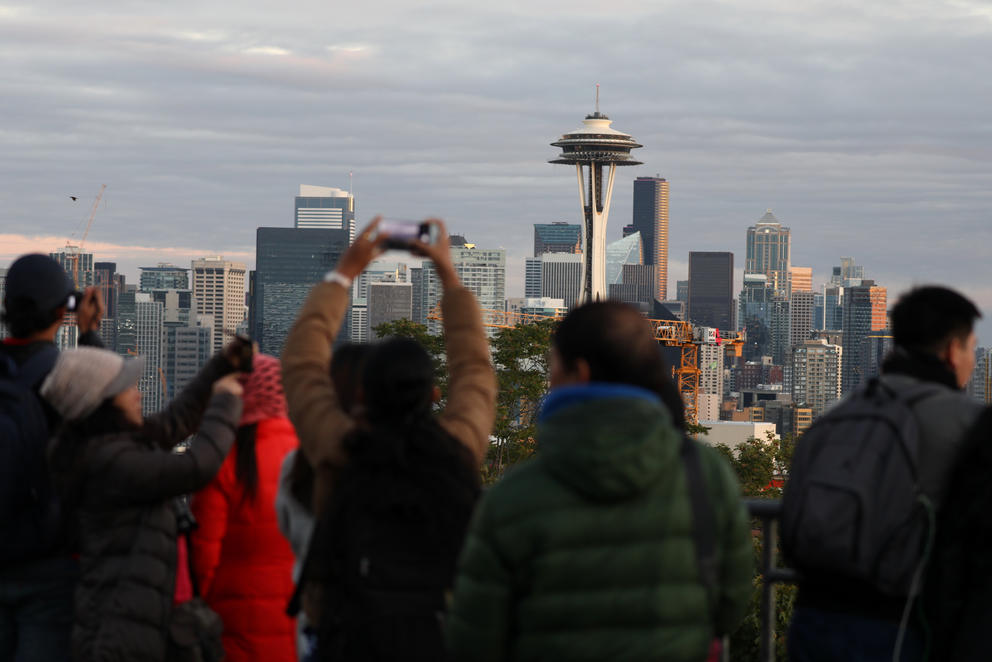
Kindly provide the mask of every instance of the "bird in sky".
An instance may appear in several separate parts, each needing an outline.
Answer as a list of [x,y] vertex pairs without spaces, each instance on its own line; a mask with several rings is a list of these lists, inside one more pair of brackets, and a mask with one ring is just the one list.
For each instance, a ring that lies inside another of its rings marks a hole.
[[73,202],[78,200],[78,197],[76,196],[69,196]]

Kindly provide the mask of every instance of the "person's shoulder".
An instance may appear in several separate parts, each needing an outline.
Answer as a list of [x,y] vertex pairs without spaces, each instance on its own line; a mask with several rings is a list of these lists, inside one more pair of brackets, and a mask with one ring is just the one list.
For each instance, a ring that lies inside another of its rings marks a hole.
[[485,490],[482,501],[489,516],[496,520],[513,519],[524,513],[532,512],[547,506],[556,487],[556,483],[538,458],[531,458],[509,468],[498,482]]

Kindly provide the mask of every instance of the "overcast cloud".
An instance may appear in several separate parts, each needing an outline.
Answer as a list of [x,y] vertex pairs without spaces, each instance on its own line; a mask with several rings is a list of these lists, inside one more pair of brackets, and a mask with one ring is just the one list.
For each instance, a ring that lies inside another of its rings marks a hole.
[[[603,111],[646,146],[636,153],[645,166],[620,170],[610,221],[611,237],[630,219],[632,178],[659,173],[671,181],[670,279],[684,278],[688,250],[732,250],[742,267],[745,230],[769,208],[793,231],[793,263],[811,267],[820,282],[842,255],[852,255],[894,295],[913,282],[938,281],[961,288],[992,314],[992,212],[992,5],[962,0],[951,2],[649,2],[595,2],[412,3],[404,2],[120,2],[0,4],[0,265],[27,244],[49,251],[51,238],[68,237],[82,221],[101,183],[109,186],[89,239],[130,270],[159,257],[181,262],[177,249],[252,256],[256,226],[292,224],[293,198],[300,183],[346,187],[352,170],[360,220],[379,212],[399,219],[439,215],[477,244],[508,249],[508,292],[522,294],[523,259],[532,247],[532,223],[580,217],[573,173],[545,162],[556,154],[550,143],[592,110],[594,82],[601,83]],[[992,345],[992,321],[984,322],[980,335]]]

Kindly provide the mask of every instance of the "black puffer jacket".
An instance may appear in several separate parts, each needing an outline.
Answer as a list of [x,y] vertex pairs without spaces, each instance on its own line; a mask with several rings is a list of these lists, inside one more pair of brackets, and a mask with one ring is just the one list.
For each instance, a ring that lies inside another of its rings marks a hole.
[[[224,360],[216,357],[166,411],[147,418],[139,434],[122,433],[91,439],[80,461],[79,501],[77,508],[81,553],[81,578],[76,591],[74,628],[72,638],[74,659],[78,662],[142,661],[159,662],[166,659],[166,628],[170,616],[175,584],[177,523],[172,497],[193,492],[207,485],[221,465],[232,444],[241,409],[241,399],[231,394],[210,395],[211,383],[229,369]],[[171,448],[199,428],[186,453],[170,453]]]

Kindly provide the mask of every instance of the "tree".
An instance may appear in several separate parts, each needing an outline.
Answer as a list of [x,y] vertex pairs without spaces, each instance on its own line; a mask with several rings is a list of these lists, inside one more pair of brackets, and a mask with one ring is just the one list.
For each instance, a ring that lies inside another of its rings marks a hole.
[[557,324],[557,320],[542,320],[537,322],[500,329],[492,340],[492,350],[496,371],[498,388],[496,417],[493,434],[495,442],[491,447],[488,460],[484,469],[485,482],[495,482],[509,466],[534,454],[537,416],[542,398],[548,389],[549,377],[548,358],[552,334]]

